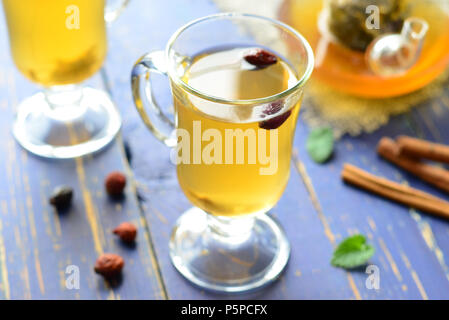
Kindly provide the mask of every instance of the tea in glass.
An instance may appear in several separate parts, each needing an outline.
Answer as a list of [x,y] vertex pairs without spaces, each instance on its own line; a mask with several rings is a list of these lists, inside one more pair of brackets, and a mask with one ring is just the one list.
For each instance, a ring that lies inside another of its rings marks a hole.
[[[209,117],[207,102],[197,106],[185,96],[175,94],[174,104],[177,116],[177,128],[188,130],[190,139],[190,145],[193,146],[197,137],[194,133],[195,129],[204,132],[211,129],[217,130],[214,137],[202,142],[201,155],[209,156],[207,146],[218,141],[212,141],[220,138],[220,150],[213,150],[216,154],[211,155],[213,162],[202,159],[195,161],[193,152],[190,153],[190,162],[177,164],[177,174],[180,185],[189,200],[196,206],[209,213],[220,216],[233,216],[265,212],[272,208],[279,199],[288,181],[290,166],[291,148],[300,102],[300,100],[289,110],[276,110],[280,117],[285,117],[281,111],[289,113],[279,126],[273,119],[271,126],[262,124],[260,120],[253,116],[251,108],[243,108],[236,113],[232,123]],[[277,62],[262,68],[258,68],[245,61],[244,56],[259,48],[241,47],[235,48],[224,48],[214,49],[191,58],[190,64],[186,66],[183,81],[198,90],[209,95],[228,99],[243,100],[256,99],[275,95],[293,86],[299,80],[290,65],[277,55]]]
[[[81,86],[80,83],[90,77],[100,69],[105,58],[107,49],[105,14],[105,0],[2,0],[9,33],[10,45],[13,59],[18,69],[30,80],[44,87],[44,90],[24,100],[18,107],[13,129],[14,136],[23,147],[34,154],[50,158],[73,158],[94,152],[102,148],[112,141],[121,126],[121,120],[116,108],[107,94],[101,90]],[[122,6],[115,10],[109,11],[106,16],[115,18],[128,0],[122,0]]]
[[[105,0],[80,0],[76,1],[70,0],[47,0],[31,1],[3,0],[4,11],[8,19],[8,26],[12,55],[15,63],[18,68],[27,78],[44,86],[71,84],[78,83],[90,77],[99,70],[105,58],[107,49],[106,36],[106,29],[104,17]],[[75,16],[78,12],[79,22]]]
[[[137,61],[132,71],[131,82],[134,101],[141,118],[155,137],[171,148],[171,160],[175,163],[179,183],[186,196],[196,206],[183,213],[177,221],[169,241],[170,256],[173,264],[182,275],[201,288],[223,292],[240,292],[261,287],[275,280],[285,267],[289,258],[290,246],[284,231],[274,217],[267,214],[279,199],[288,181],[293,137],[304,87],[313,69],[313,53],[306,40],[292,28],[280,22],[262,16],[234,13],[223,13],[198,19],[179,29],[170,39],[165,50],[147,53]],[[170,81],[174,104],[174,122],[157,103],[152,93],[151,80],[155,73],[167,75]]]

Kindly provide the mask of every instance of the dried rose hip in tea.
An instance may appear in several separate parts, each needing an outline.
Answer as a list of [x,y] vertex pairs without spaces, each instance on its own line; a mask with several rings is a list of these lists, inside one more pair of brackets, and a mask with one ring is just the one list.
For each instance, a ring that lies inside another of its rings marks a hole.
[[277,59],[276,55],[273,54],[263,49],[251,49],[251,50],[247,52],[244,56],[245,61],[259,68],[263,68],[276,63],[278,59]]
[[276,129],[279,127],[287,120],[291,113],[291,110],[288,110],[288,111],[274,118],[264,121],[260,122],[259,125],[260,128],[268,130]]
[[105,253],[100,256],[95,262],[94,271],[102,276],[107,279],[111,279],[117,277],[121,272],[124,266],[124,261],[122,257],[116,254],[109,253]]
[[118,196],[122,194],[124,189],[126,185],[126,176],[120,172],[116,171],[114,171],[109,174],[106,178],[105,183],[105,187],[108,194],[112,196]]
[[52,205],[57,209],[64,209],[70,206],[73,196],[73,189],[67,186],[59,186],[54,189],[54,190],[50,197],[49,201],[51,205]]
[[137,233],[137,229],[135,225],[129,222],[124,222],[119,225],[113,230],[113,233],[119,236],[122,241],[129,243],[133,242],[135,240]]
[[284,104],[280,101],[277,101],[272,103],[266,107],[265,108],[262,112],[263,114],[268,115],[272,115],[277,113],[282,109],[283,105]]
[[[291,114],[291,110],[289,110],[276,117],[272,118],[268,120],[262,121],[259,123],[259,127],[267,130],[276,129],[282,125],[288,118]],[[281,111],[283,107],[283,103],[279,101],[271,104],[266,107],[262,112],[266,115],[272,115],[277,113]]]

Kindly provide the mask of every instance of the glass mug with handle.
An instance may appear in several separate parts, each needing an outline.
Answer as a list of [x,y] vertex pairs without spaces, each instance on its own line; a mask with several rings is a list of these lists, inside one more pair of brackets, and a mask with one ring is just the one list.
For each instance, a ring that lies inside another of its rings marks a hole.
[[107,51],[106,22],[112,22],[130,0],[121,0],[112,6],[106,4],[106,0],[43,0],[39,1],[33,0],[18,1],[14,0],[2,0],[9,33],[10,45],[13,59],[18,69],[30,80],[44,86],[45,90],[28,98],[19,105],[13,128],[13,134],[21,145],[32,153],[51,158],[70,158],[84,155],[98,150],[109,143],[115,136],[121,125],[121,119],[114,105],[106,93],[92,88],[83,88],[79,83],[87,79],[99,70],[103,63]]
[[[170,39],[165,50],[148,53],[138,60],[132,72],[132,88],[135,105],[144,122],[154,135],[172,149],[171,158],[176,165],[178,180],[185,195],[195,206],[178,219],[170,240],[170,255],[175,268],[189,280],[200,287],[221,292],[240,292],[257,288],[275,280],[284,268],[289,258],[290,246],[283,230],[273,218],[266,214],[281,197],[289,177],[292,145],[296,123],[304,88],[313,68],[313,53],[307,41],[293,29],[282,23],[268,18],[247,14],[223,13],[198,19],[179,29]],[[153,96],[151,84],[153,73],[167,75],[170,81],[174,104],[175,121],[165,115]]]

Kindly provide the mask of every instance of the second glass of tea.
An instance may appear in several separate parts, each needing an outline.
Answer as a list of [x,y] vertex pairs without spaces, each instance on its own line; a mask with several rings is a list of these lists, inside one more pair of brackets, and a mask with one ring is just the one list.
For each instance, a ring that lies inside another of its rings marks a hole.
[[[179,218],[173,231],[169,246],[171,259],[178,271],[193,283],[203,288],[224,292],[241,292],[261,287],[276,279],[285,267],[289,258],[290,246],[283,230],[276,220],[267,213],[279,200],[288,182],[293,138],[304,87],[313,69],[313,53],[307,41],[296,31],[283,23],[268,18],[244,14],[226,13],[201,18],[179,29],[171,38],[165,50],[148,53],[137,62],[132,72],[132,88],[136,106],[144,122],[156,137],[172,148],[171,159],[176,164],[178,180],[182,190],[194,206]],[[151,79],[154,72],[169,76],[173,97],[175,118],[173,122],[156,103],[151,91]]]
[[114,20],[129,0],[122,0],[117,8],[113,9],[106,5],[106,0],[52,0],[30,1],[3,0],[3,6],[7,23],[13,60],[20,71],[30,80],[44,86],[44,90],[22,101],[18,107],[13,129],[14,136],[23,147],[33,153],[50,158],[70,158],[84,155],[101,149],[113,139],[121,126],[120,116],[108,95],[103,91],[78,85],[83,81],[90,77],[99,70],[107,53],[106,22]]

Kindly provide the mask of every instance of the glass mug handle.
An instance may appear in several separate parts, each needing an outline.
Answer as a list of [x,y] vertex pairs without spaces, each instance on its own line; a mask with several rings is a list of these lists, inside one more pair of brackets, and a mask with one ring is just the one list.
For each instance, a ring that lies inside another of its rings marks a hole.
[[111,23],[117,19],[129,3],[130,0],[119,0],[120,4],[116,5],[111,4],[111,0],[107,0],[107,4],[105,10],[105,20],[108,24]]
[[[138,112],[144,123],[155,137],[170,147],[174,147],[176,144],[176,140],[172,135],[175,128],[174,124],[164,113],[154,98],[151,82],[151,73],[156,73],[167,76],[168,75],[167,71],[164,51],[154,51],[142,56],[135,64],[132,71],[131,80],[132,92],[135,105]],[[147,109],[144,104],[149,104]]]

